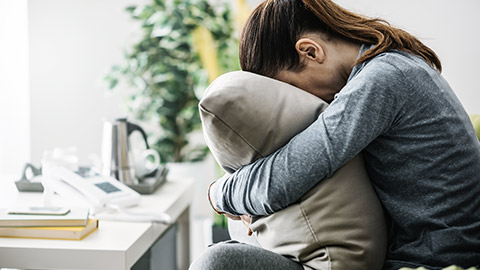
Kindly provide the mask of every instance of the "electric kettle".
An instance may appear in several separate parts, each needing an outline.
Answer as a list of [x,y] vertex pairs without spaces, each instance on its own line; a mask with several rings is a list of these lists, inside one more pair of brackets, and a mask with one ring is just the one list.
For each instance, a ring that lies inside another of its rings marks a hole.
[[139,131],[141,134],[144,140],[146,148],[149,149],[146,132],[139,126],[130,122],[125,118],[119,118],[111,122],[105,120],[103,128],[102,151],[102,173],[106,176],[111,176],[123,183],[128,185],[139,184],[135,174],[135,163],[133,159],[129,137],[134,131]]

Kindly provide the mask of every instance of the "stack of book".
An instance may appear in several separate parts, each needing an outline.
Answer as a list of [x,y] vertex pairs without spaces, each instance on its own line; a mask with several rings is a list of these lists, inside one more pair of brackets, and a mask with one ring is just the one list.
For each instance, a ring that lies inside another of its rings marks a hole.
[[75,208],[69,209],[67,213],[54,215],[40,214],[26,214],[12,213],[7,209],[0,209],[0,237],[29,238],[54,239],[75,240],[80,240],[87,236],[98,228],[98,220],[90,218],[88,208]]

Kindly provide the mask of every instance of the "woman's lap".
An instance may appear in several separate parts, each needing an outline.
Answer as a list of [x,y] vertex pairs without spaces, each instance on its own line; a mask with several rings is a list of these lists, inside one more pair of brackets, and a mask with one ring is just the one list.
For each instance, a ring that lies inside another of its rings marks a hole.
[[280,270],[284,269],[293,270],[302,270],[303,268],[300,264],[283,256],[259,247],[254,246],[242,243],[232,240],[215,244],[207,249],[194,261],[190,267],[190,270],[199,270],[206,269],[210,270],[231,269],[262,269],[267,270],[271,269]]

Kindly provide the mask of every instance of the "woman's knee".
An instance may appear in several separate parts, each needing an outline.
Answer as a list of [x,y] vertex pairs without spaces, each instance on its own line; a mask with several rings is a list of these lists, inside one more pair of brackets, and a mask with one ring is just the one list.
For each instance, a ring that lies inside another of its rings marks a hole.
[[241,254],[242,252],[238,248],[239,243],[226,242],[222,242],[214,245],[208,248],[197,258],[191,264],[189,270],[213,269],[234,269],[238,264],[238,260],[241,260],[242,255]]
[[212,246],[207,249],[194,261],[190,267],[190,270],[221,270],[226,269],[230,270],[239,269],[246,269],[281,270],[285,269],[292,270],[303,270],[303,268],[300,264],[281,255],[256,246],[237,242],[237,241],[232,240],[225,242],[219,243]]

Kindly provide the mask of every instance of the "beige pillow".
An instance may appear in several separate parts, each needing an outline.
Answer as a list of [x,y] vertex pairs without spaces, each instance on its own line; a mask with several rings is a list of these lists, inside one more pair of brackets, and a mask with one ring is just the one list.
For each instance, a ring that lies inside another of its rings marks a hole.
[[[305,195],[299,202],[269,216],[254,218],[251,227],[262,247],[291,258],[302,263],[305,269],[366,269],[373,270],[382,268],[386,251],[386,226],[381,205],[368,179],[361,156],[357,156],[340,169],[332,177],[323,180]],[[285,83],[248,72],[238,71],[222,75],[209,86],[199,105],[205,138],[210,149],[217,161],[227,172],[231,172],[261,157],[267,156],[288,142],[291,138],[314,122],[327,105],[324,101],[304,91]]]

